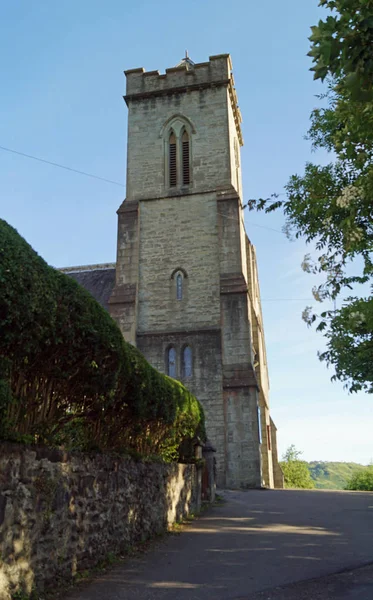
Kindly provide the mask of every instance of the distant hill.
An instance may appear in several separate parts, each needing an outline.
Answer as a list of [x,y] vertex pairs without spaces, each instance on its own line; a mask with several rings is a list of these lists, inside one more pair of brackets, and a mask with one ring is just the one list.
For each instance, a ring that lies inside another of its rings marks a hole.
[[312,479],[315,481],[315,487],[318,489],[333,489],[340,490],[344,489],[351,476],[358,471],[366,468],[365,466],[356,463],[334,462],[323,462],[313,461],[308,463]]

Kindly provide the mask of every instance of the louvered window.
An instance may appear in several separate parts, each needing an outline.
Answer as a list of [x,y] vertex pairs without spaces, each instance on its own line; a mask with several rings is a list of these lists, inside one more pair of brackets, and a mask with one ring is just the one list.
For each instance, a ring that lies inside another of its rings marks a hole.
[[184,130],[182,137],[182,167],[183,181],[183,185],[189,185],[190,181],[190,155],[189,138],[188,133]]
[[175,187],[177,184],[177,163],[176,142],[176,138],[175,133],[171,132],[169,140],[169,183],[170,187]]

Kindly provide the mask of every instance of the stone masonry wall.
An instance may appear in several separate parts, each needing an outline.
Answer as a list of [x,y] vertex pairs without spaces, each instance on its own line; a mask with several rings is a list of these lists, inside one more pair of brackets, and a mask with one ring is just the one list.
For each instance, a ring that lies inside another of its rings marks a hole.
[[[189,69],[181,66],[168,69],[162,75],[157,71],[145,72],[143,68],[126,71],[127,84],[125,100],[128,107],[128,138],[126,199],[119,211],[117,279],[111,302],[111,313],[117,320],[125,337],[137,345],[151,364],[164,372],[166,355],[171,345],[176,349],[177,379],[182,379],[181,358],[185,344],[191,347],[193,362],[192,376],[186,383],[205,407],[208,437],[216,447],[218,485],[260,487],[261,481],[258,409],[258,387],[253,364],[253,350],[247,282],[246,238],[240,197],[242,193],[239,147],[242,143],[241,122],[229,55],[218,55]],[[170,127],[178,139],[183,126],[188,130],[190,178],[186,184],[180,176],[180,151],[175,152],[179,173],[171,186],[169,176],[169,145]],[[175,272],[183,272],[183,298],[177,298]]]
[[0,600],[8,600],[19,584],[28,594],[34,586],[39,592],[46,588],[57,589],[61,583],[69,581],[78,572],[92,567],[112,553],[125,552],[132,544],[164,531],[168,525],[180,519],[190,511],[198,509],[200,500],[200,473],[194,465],[160,464],[136,462],[128,458],[116,458],[104,455],[67,454],[60,451],[1,443],[0,450]]
[[181,115],[191,122],[195,131],[191,137],[191,182],[188,188],[189,192],[214,190],[218,186],[228,186],[231,179],[229,149],[227,145],[228,132],[227,121],[227,95],[225,86],[193,91],[189,94],[177,94],[133,101],[128,103],[128,139],[126,196],[128,200],[159,197],[173,194],[174,190],[167,191],[165,184],[165,159],[162,129],[171,117]]
[[118,211],[118,231],[117,252],[116,275],[116,284],[109,302],[109,311],[111,315],[116,321],[126,340],[132,344],[136,344],[137,310],[137,295],[138,273],[139,247],[138,224],[138,203],[134,202],[124,202]]
[[[216,449],[215,458],[216,458],[219,486],[225,486],[225,424],[222,383],[221,332],[219,328],[209,330],[169,332],[137,335],[137,346],[151,364],[161,372],[166,372],[166,363],[167,349],[172,345],[176,352],[176,378],[183,382],[190,391],[197,396],[204,409],[206,422],[206,428],[210,442]],[[182,351],[186,344],[192,349],[192,377],[184,378],[182,370]]]
[[271,442],[272,454],[273,469],[274,479],[274,487],[278,489],[284,489],[284,476],[280,465],[278,461],[277,436],[277,429],[272,419],[270,419]]
[[[218,235],[215,194],[207,194],[163,199],[140,203],[140,252],[138,314],[138,332],[164,331],[199,328],[209,326],[219,327],[220,323],[219,282],[219,258]],[[176,299],[176,280],[171,278],[172,272],[181,267],[187,275],[184,280],[182,302]]]
[[272,488],[274,487],[274,478],[273,453],[271,435],[271,423],[269,407],[269,383],[267,363],[264,332],[260,298],[260,294],[258,274],[255,251],[254,247],[246,237],[247,276],[250,305],[250,314],[252,337],[255,354],[255,367],[256,375],[259,387],[259,404],[261,412],[261,435],[262,439],[261,448],[262,470],[262,479],[265,486]]
[[[205,410],[207,431],[210,439],[217,449],[216,456],[219,474],[225,475],[225,443],[221,360],[219,252],[216,201],[216,193],[207,193],[145,201],[140,202],[140,251],[137,314],[137,330],[136,345],[151,364],[162,372],[166,372],[166,351],[171,345],[176,348],[177,376],[198,398]],[[192,377],[184,382],[181,365],[182,350],[187,344],[192,350]],[[176,280],[171,276],[178,268],[184,271],[182,301],[176,298]],[[219,484],[225,480],[220,476]]]
[[246,256],[242,254],[240,231],[241,225],[239,196],[234,192],[230,194],[221,193],[218,201],[220,252],[220,297],[222,332],[223,391],[225,415],[226,439],[226,484],[230,487],[261,487],[260,449],[257,404],[258,400],[258,391],[253,362],[251,324],[249,320],[249,300],[243,264]]
[[207,83],[214,84],[221,82],[227,82],[231,74],[232,66],[230,58],[228,54],[220,54],[222,55],[211,56],[209,62],[197,63],[192,70],[187,71],[182,67],[173,67],[166,69],[166,74],[161,74],[157,71],[146,72],[143,68],[132,69],[125,71],[127,82],[126,92],[129,96],[140,94],[140,95],[149,94],[155,91],[159,92],[172,90],[176,92],[186,86],[198,88]]
[[[228,140],[228,106],[233,103],[239,132],[240,115],[230,73],[232,66],[228,54],[210,58],[210,62],[197,64],[190,71],[183,68],[172,68],[167,70],[164,76],[155,71],[146,72],[142,69],[135,69],[125,72],[127,81],[125,97],[128,107],[127,199],[151,198],[171,195],[165,186],[164,128],[172,117],[181,115],[189,121],[192,133],[190,141],[191,177],[187,192],[213,190],[221,186],[225,187],[231,185],[231,163]],[[233,117],[232,127],[237,128]]]

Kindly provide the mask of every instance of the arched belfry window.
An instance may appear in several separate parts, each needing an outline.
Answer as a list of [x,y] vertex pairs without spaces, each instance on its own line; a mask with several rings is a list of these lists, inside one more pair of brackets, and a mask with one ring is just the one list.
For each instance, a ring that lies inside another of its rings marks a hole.
[[176,378],[176,351],[174,347],[170,347],[167,352],[167,358],[166,356],[167,364],[167,373],[170,377],[175,378]]
[[163,137],[165,153],[165,184],[167,188],[184,188],[192,184],[192,166],[193,162],[192,141],[193,134],[196,133],[193,123],[186,117],[180,114],[176,114],[169,118],[164,124],[161,129],[160,136]]
[[190,181],[190,152],[189,135],[185,129],[182,135],[182,179],[183,185],[189,185]]
[[178,273],[176,277],[176,296],[177,300],[182,300],[183,294],[183,277],[181,273]]
[[177,184],[177,142],[175,134],[172,130],[169,137],[169,183],[170,187],[175,187]]
[[192,377],[192,350],[190,346],[185,346],[183,350],[182,361],[182,373],[184,378],[188,378]]

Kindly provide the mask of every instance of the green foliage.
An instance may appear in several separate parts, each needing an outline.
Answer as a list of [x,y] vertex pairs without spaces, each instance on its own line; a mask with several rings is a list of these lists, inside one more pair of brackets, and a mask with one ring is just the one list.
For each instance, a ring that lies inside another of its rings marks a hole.
[[9,430],[10,422],[9,424],[8,413],[13,401],[12,395],[9,383],[10,362],[0,358],[0,440],[1,438],[5,439]]
[[320,0],[319,5],[329,9],[332,13],[323,20],[320,20],[317,26],[311,27],[312,33],[309,39],[313,43],[309,54],[313,59],[314,64],[313,68],[315,80],[320,77],[323,81],[328,74],[337,77],[344,77],[350,88],[359,96],[365,92],[371,97],[371,83],[373,76],[373,58],[371,49],[373,45],[373,10],[371,0]]
[[328,340],[328,348],[326,352],[320,354],[321,360],[326,360],[328,364],[333,364],[335,368],[335,374],[333,378],[349,382],[349,389],[352,393],[363,389],[373,394],[373,302],[372,298],[366,299],[349,298],[344,306],[333,315],[326,336]]
[[[312,112],[309,136],[314,148],[322,148],[335,153],[336,161],[326,166],[307,164],[303,175],[293,175],[286,186],[287,196],[286,201],[251,200],[248,207],[268,212],[282,208],[287,219],[285,229],[290,234],[315,244],[318,255],[313,262],[308,255],[302,265],[307,272],[324,275],[324,282],[312,290],[316,302],[334,301],[342,296],[342,303],[338,308],[317,313],[307,306],[302,316],[308,325],[317,322],[317,329],[323,332],[327,340],[327,350],[318,356],[335,368],[335,378],[343,381],[351,392],[362,390],[373,393],[373,260],[373,217],[372,208],[373,186],[373,54],[371,50],[373,42],[373,9],[371,0],[322,0],[320,4],[334,13],[312,28],[310,56],[314,59],[315,78],[328,78],[328,88],[322,99],[327,101],[327,108],[318,108]],[[354,287],[370,283],[370,293],[363,298],[356,296],[343,297]],[[354,270],[351,276],[349,268],[352,262]]]
[[347,483],[355,473],[357,473],[367,468],[362,465],[354,463],[336,462],[325,462],[313,461],[308,463],[308,466],[313,480],[314,480],[316,489],[331,489],[340,490],[345,489]]
[[177,457],[180,444],[184,439],[193,439],[196,435],[205,436],[203,410],[196,398],[180,383],[161,374],[148,364],[140,352],[125,341],[118,327],[108,314],[92,297],[72,279],[48,266],[6,221],[0,221],[0,412],[2,419],[0,439],[31,440],[35,442],[85,450],[100,450],[133,451],[145,456],[158,455],[168,461]]
[[371,465],[364,470],[358,472],[354,474],[348,482],[345,489],[348,490],[373,491],[373,466]]
[[287,450],[283,456],[283,460],[280,464],[284,475],[285,487],[288,488],[294,488],[311,489],[315,487],[312,479],[310,473],[307,463],[299,459],[302,452],[296,450],[295,446],[291,445]]
[[31,593],[26,592],[21,590],[17,590],[16,592],[12,593],[11,598],[13,600],[40,600],[40,599],[39,595],[35,589],[32,589]]

